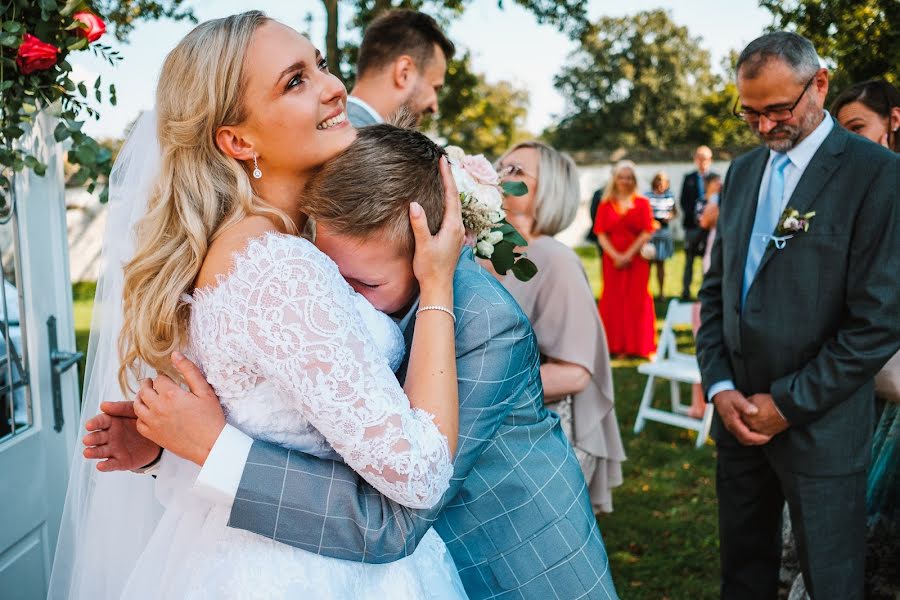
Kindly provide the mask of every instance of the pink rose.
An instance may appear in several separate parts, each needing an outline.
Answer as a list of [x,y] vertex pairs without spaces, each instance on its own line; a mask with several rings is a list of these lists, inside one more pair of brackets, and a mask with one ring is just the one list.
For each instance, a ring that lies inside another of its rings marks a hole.
[[51,68],[56,64],[59,51],[57,47],[42,41],[33,35],[26,33],[20,46],[17,53],[16,62],[21,72],[26,75],[39,70],[46,70]]
[[469,156],[468,155],[463,158],[462,163],[463,168],[479,183],[486,185],[499,185],[500,181],[498,176],[492,165],[483,155]]
[[79,28],[80,32],[86,37],[90,44],[100,38],[105,33],[106,29],[103,20],[94,13],[83,11],[74,14],[73,19],[86,25],[86,28]]

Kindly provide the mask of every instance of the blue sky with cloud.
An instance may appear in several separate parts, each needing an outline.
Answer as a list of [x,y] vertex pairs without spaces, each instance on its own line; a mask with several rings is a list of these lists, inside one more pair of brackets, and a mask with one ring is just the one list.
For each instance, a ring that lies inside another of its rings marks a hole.
[[[537,24],[531,13],[508,1],[504,10],[498,9],[496,0],[472,0],[463,16],[450,27],[449,34],[456,44],[472,51],[474,68],[484,73],[490,81],[507,80],[529,91],[531,102],[526,127],[537,134],[565,109],[565,100],[553,87],[553,77],[565,63],[567,55],[575,48],[575,43],[551,26]],[[103,105],[101,121],[87,123],[84,130],[97,137],[121,136],[125,128],[141,110],[152,108],[155,85],[165,54],[192,28],[192,24],[163,21],[138,24],[127,45],[118,45],[111,36],[102,40],[119,49],[124,58],[115,68],[85,52],[71,58],[76,77],[91,82],[100,74],[105,84],[114,83],[117,89],[118,106]],[[692,35],[701,37],[704,46],[711,51],[713,64],[716,68],[731,48],[738,49],[759,35],[771,22],[771,16],[753,0],[732,0],[726,3],[716,0],[633,0],[618,3],[591,0],[589,11],[592,19],[605,15],[618,16],[656,8],[668,9],[677,23],[688,27]],[[325,15],[320,0],[292,2],[273,0],[206,0],[192,3],[199,19],[204,20],[252,9],[259,9],[293,27],[308,31],[315,44],[324,47]],[[313,17],[307,24],[307,14]]]

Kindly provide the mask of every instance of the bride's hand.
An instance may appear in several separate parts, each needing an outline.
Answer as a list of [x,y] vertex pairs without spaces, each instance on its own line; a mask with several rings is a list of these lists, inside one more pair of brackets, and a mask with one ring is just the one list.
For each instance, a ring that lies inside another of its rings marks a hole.
[[413,269],[421,288],[451,291],[453,276],[463,243],[465,232],[462,222],[461,209],[457,188],[446,159],[442,158],[440,162],[440,169],[445,191],[444,215],[440,230],[434,236],[430,234],[426,217],[420,205],[414,202],[410,206],[410,220],[415,240],[415,253],[413,261]]

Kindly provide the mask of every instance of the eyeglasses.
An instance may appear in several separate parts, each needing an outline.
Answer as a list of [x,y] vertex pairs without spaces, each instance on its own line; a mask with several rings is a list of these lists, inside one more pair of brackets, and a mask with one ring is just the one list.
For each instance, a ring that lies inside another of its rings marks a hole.
[[536,180],[536,176],[527,171],[518,163],[511,163],[506,165],[499,165],[498,174],[501,179],[509,177],[519,177],[526,176]]
[[754,124],[758,122],[761,116],[765,116],[770,121],[777,123],[785,122],[792,118],[793,112],[818,74],[818,71],[808,81],[796,101],[789,107],[779,107],[761,111],[745,108],[739,106],[740,99],[736,100],[733,110],[733,114],[737,117],[743,119],[749,123]]

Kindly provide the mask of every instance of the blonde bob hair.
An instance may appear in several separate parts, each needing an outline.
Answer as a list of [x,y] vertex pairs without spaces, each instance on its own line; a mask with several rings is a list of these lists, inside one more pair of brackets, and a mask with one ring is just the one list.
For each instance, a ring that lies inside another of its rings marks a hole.
[[498,160],[498,164],[513,152],[520,149],[527,148],[536,150],[539,156],[538,171],[535,175],[537,179],[537,188],[535,192],[533,209],[534,217],[533,233],[553,236],[565,229],[574,221],[580,201],[580,184],[576,164],[570,156],[538,141],[528,141],[517,144],[510,149]]
[[287,231],[296,231],[295,225],[283,212],[267,205],[254,194],[245,164],[222,153],[214,140],[220,126],[241,124],[248,115],[242,99],[244,59],[254,32],[270,19],[257,10],[201,23],[181,40],[164,61],[156,93],[157,132],[160,151],[160,171],[148,201],[147,211],[135,228],[136,249],[133,258],[124,266],[123,299],[123,324],[118,346],[120,359],[119,384],[126,393],[148,368],[171,374],[170,353],[185,346],[189,307],[180,297],[191,292],[211,242],[227,228],[249,215],[265,215],[283,224]]
[[621,160],[612,167],[610,178],[604,191],[603,201],[609,201],[615,196],[615,181],[619,173],[624,170],[630,170],[633,176],[635,183],[631,196],[633,198],[637,195],[638,185],[636,164],[632,161],[628,160]]

